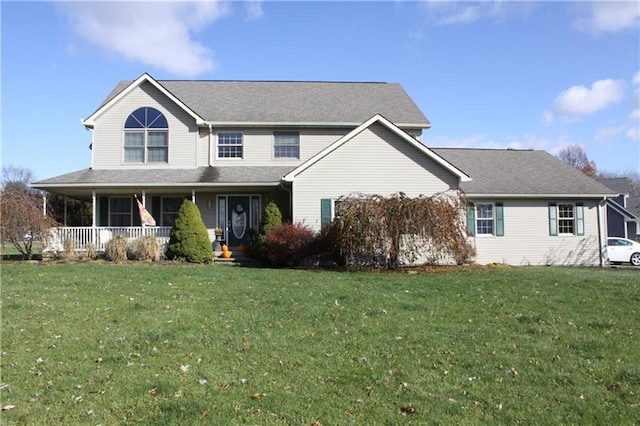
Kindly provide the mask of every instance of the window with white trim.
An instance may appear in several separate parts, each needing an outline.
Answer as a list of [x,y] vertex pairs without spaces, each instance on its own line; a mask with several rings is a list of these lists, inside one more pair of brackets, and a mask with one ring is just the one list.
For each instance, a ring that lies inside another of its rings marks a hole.
[[223,132],[217,134],[217,158],[243,158],[243,134],[239,132]]
[[289,158],[300,159],[300,136],[298,132],[274,132],[274,158]]
[[130,114],[124,124],[124,163],[168,163],[168,123],[164,115],[159,111],[150,107],[142,107]]
[[477,203],[476,206],[476,231],[478,235],[494,235],[494,205],[490,203]]
[[558,216],[558,230],[559,234],[574,234],[574,223],[575,217],[573,204],[557,204]]
[[496,202],[494,203],[476,203],[468,206],[467,215],[467,226],[469,234],[473,236],[482,235],[504,236],[504,207],[502,202]]
[[549,209],[549,234],[553,236],[562,235],[584,235],[585,230],[584,217],[584,207],[583,203],[565,203],[550,203],[548,207]]

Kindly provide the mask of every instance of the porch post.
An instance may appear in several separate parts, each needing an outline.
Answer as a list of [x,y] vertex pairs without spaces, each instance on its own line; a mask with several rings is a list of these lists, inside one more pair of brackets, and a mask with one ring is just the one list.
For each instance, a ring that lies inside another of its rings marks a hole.
[[46,194],[45,192],[42,196],[43,204],[43,216],[47,217],[47,209],[46,207],[47,203],[47,199]]
[[96,193],[94,189],[92,192],[92,227],[96,227],[97,225],[97,217],[96,198]]
[[94,247],[98,247],[97,228],[96,230],[97,223],[97,219],[96,196],[96,191],[92,189],[92,226],[91,239],[91,243]]
[[196,197],[195,190],[192,190],[192,201],[195,205],[196,201]]

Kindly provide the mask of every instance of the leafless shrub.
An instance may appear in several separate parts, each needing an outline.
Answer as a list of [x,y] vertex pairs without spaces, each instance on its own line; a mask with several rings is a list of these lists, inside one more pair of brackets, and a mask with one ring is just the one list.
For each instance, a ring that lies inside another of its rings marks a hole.
[[341,253],[345,258],[348,265],[375,266],[387,265],[391,269],[399,268],[401,259],[411,263],[427,253],[427,260],[433,264],[451,259],[459,264],[468,262],[475,252],[467,239],[465,216],[466,202],[459,191],[451,191],[429,197],[422,196],[415,198],[407,197],[403,192],[387,197],[377,195],[358,195],[342,198],[339,203],[337,224],[340,231],[338,241]]

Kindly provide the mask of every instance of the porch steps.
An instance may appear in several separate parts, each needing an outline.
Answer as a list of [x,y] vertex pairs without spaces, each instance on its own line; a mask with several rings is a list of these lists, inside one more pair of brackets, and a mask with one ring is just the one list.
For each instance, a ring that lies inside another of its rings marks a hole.
[[238,266],[258,266],[259,264],[255,259],[247,256],[242,251],[234,250],[234,248],[229,249],[231,253],[231,257],[227,258],[222,257],[222,251],[214,251],[214,263],[223,264],[233,265]]

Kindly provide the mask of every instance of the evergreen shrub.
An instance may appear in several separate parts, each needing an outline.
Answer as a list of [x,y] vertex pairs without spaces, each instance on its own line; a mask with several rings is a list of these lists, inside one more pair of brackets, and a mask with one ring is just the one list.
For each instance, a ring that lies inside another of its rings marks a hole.
[[183,260],[194,263],[208,263],[212,261],[213,257],[213,251],[207,230],[202,220],[199,210],[195,204],[189,200],[185,200],[181,206],[170,234],[170,238],[167,246],[166,255],[167,259]]

